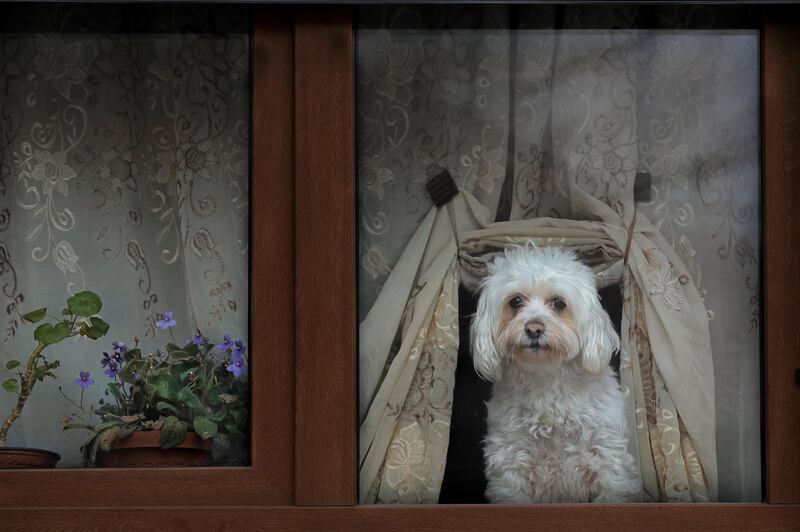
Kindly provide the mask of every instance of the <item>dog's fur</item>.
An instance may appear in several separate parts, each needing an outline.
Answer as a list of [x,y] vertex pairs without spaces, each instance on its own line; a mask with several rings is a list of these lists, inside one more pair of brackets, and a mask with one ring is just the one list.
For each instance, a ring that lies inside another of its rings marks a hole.
[[472,352],[476,371],[484,378],[494,383],[488,407],[488,433],[484,442],[485,471],[488,482],[486,493],[488,501],[496,503],[572,502],[613,502],[636,501],[640,492],[640,478],[633,458],[627,449],[628,434],[623,395],[609,362],[613,352],[619,348],[619,339],[608,316],[600,304],[593,273],[570,253],[551,248],[539,249],[532,246],[511,247],[496,258],[482,286],[476,314],[471,325]]

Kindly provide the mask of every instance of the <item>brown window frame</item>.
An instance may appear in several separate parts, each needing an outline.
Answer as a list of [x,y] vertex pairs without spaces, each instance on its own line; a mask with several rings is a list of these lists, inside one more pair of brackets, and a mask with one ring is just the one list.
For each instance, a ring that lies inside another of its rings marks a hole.
[[794,378],[800,363],[800,283],[796,282],[800,263],[800,164],[791,158],[800,156],[800,16],[785,6],[762,10],[762,139],[764,370],[764,504],[668,504],[495,506],[491,505],[357,506],[356,420],[356,230],[353,11],[349,6],[254,7],[252,47],[252,177],[251,293],[252,463],[250,467],[185,469],[0,471],[0,524],[5,529],[52,528],[54,523],[75,528],[163,526],[244,529],[319,527],[334,528],[490,528],[582,528],[587,524],[626,529],[681,528],[793,529],[800,521],[800,388]]

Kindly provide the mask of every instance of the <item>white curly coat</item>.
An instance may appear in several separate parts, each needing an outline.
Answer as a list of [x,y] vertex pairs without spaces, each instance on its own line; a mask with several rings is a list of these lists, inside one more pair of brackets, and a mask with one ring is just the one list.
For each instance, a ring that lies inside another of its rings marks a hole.
[[570,253],[556,249],[522,246],[510,248],[494,261],[483,284],[471,331],[473,357],[476,370],[484,378],[494,383],[491,398],[488,403],[488,432],[484,442],[485,471],[488,482],[486,493],[488,500],[495,503],[581,502],[621,502],[641,500],[641,481],[635,462],[628,450],[628,429],[623,395],[609,362],[613,352],[619,347],[619,339],[606,312],[601,308],[593,273]]

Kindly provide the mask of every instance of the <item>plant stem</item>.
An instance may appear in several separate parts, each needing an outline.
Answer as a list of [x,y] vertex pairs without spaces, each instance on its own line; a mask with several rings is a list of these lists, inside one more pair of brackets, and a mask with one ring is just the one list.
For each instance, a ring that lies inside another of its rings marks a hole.
[[21,377],[20,390],[16,405],[9,416],[6,419],[0,428],[0,447],[4,447],[6,444],[8,430],[20,415],[35,383],[34,374],[37,360],[47,345],[39,343],[37,347],[34,349],[29,358],[25,374]]
[[81,403],[80,405],[71,399],[64,393],[60,385],[58,388],[59,393],[71,404],[77,407],[82,410],[83,410],[82,403],[82,396],[81,399]]

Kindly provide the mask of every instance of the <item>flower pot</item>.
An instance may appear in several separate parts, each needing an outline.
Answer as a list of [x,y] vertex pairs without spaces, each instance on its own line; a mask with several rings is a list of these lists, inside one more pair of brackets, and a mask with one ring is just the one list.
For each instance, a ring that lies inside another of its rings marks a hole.
[[111,451],[97,451],[95,462],[97,467],[120,468],[148,468],[171,467],[205,467],[210,465],[212,440],[203,440],[196,434],[188,431],[182,443],[169,449],[161,449],[160,444],[161,431],[135,431],[125,438],[114,442]]
[[54,468],[61,456],[57,453],[45,450],[32,448],[4,447],[0,447],[0,469],[37,469]]

